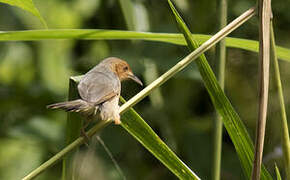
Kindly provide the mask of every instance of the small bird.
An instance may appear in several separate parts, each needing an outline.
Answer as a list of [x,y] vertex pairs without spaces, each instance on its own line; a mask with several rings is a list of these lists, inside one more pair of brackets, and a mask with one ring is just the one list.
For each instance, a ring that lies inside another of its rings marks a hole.
[[86,118],[86,121],[82,129],[82,134],[86,136],[84,129],[95,116],[99,113],[101,120],[113,120],[117,124],[121,123],[120,119],[119,110],[119,100],[121,89],[121,81],[129,79],[133,80],[142,86],[143,85],[140,79],[134,75],[128,63],[125,61],[115,57],[110,57],[103,60],[97,65],[83,76],[78,85],[78,91],[81,98],[80,99],[52,104],[47,106],[47,108],[56,109],[62,109],[69,112],[78,112]]

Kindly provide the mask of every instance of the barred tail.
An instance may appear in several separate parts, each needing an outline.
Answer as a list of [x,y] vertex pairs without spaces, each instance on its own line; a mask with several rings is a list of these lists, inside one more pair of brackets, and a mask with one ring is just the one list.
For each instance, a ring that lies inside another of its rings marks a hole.
[[81,99],[77,99],[79,100],[68,101],[66,102],[54,103],[56,104],[47,105],[47,108],[52,109],[62,109],[68,112],[80,112],[80,113],[88,116],[93,115],[95,115],[98,108],[98,106],[94,106],[94,104],[87,102]]

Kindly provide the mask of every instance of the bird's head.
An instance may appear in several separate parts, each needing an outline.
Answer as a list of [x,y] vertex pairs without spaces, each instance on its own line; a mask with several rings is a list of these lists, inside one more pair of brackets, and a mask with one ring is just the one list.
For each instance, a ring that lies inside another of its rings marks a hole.
[[131,79],[136,82],[142,86],[143,86],[143,84],[141,80],[136,76],[134,74],[132,71],[132,70],[127,62],[118,58],[113,58],[111,62],[112,62],[112,68],[115,73],[116,73],[120,80],[121,81],[129,79]]

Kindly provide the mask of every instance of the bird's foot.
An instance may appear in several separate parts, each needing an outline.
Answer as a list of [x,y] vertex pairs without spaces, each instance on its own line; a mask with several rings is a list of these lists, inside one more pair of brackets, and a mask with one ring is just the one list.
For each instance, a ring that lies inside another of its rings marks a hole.
[[118,114],[114,119],[115,126],[116,125],[120,125],[121,124],[120,115]]
[[89,140],[90,140],[83,127],[81,130],[81,135],[83,136],[85,145],[88,146],[89,146]]

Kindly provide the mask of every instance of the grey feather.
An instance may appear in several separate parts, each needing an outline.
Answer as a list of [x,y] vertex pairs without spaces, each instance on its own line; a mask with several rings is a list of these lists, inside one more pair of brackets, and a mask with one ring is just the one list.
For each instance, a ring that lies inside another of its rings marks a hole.
[[78,86],[78,90],[80,95],[82,99],[96,104],[100,104],[120,94],[121,88],[121,86],[119,78],[113,72],[109,70],[109,68],[101,64],[100,64],[87,73],[81,80]]
[[62,109],[68,112],[79,112],[84,115],[88,116],[95,115],[99,107],[94,105],[95,104],[89,103],[81,99],[77,99],[79,100],[67,101],[68,102],[63,102],[52,104],[47,106],[47,108],[54,109]]

